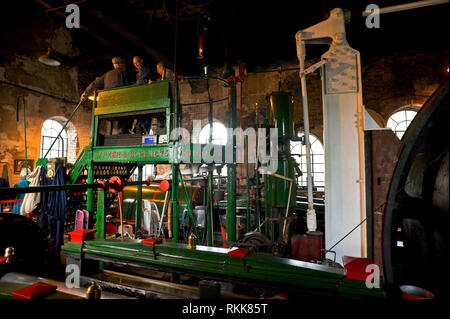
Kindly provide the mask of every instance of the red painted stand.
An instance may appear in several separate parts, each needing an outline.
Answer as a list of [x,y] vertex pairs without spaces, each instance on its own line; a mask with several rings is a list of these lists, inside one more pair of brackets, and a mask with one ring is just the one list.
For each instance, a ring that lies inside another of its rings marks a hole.
[[82,229],[70,232],[69,231],[70,240],[71,242],[82,243],[85,241],[95,239],[95,236],[96,230],[90,229]]
[[347,256],[343,256],[342,258],[344,267],[346,269],[347,273],[347,278],[356,280],[365,281],[369,273],[366,272],[366,267],[371,264],[375,264],[374,263],[370,258],[363,258]]

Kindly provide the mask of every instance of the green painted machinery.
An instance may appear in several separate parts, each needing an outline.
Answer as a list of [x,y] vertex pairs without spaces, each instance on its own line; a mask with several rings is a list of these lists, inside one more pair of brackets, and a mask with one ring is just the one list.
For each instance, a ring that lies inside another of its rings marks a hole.
[[[384,297],[384,291],[380,289],[367,289],[364,282],[347,279],[344,269],[323,265],[313,264],[256,252],[251,249],[245,257],[235,257],[230,254],[230,249],[198,245],[192,249],[180,242],[178,233],[180,210],[187,208],[191,219],[192,214],[190,205],[185,205],[192,195],[184,183],[179,166],[186,160],[200,159],[203,145],[190,144],[183,148],[179,147],[177,141],[169,138],[166,143],[150,144],[103,146],[101,142],[102,121],[114,121],[125,115],[145,115],[158,113],[166,113],[165,128],[168,134],[173,127],[180,127],[182,108],[177,98],[178,84],[174,83],[174,102],[170,98],[171,89],[168,82],[163,81],[147,86],[136,86],[100,91],[95,96],[92,118],[93,119],[91,143],[83,152],[71,170],[71,181],[75,182],[85,177],[91,185],[105,165],[115,172],[123,172],[126,177],[136,166],[138,170],[138,180],[133,189],[125,190],[127,196],[138,202],[146,198],[153,198],[160,203],[163,199],[164,193],[146,192],[142,182],[142,163],[159,163],[172,164],[172,186],[177,185],[182,191],[171,191],[173,237],[171,241],[165,240],[162,244],[146,245],[139,240],[105,240],[105,191],[97,189],[96,204],[96,235],[94,240],[87,240],[82,243],[69,242],[62,247],[67,257],[67,264],[78,264],[83,274],[103,266],[105,262],[124,264],[134,267],[153,269],[170,272],[197,275],[201,277],[231,281],[280,290],[316,292],[320,295],[355,297]],[[281,92],[271,95],[269,114],[269,122],[279,130],[280,151],[277,174],[294,180],[294,164],[289,151],[289,139],[293,136],[292,105],[291,97]],[[266,176],[266,199],[270,209],[283,209],[288,195],[286,180],[274,180],[275,176]],[[232,243],[236,237],[236,186],[228,182],[227,213],[227,240]],[[235,80],[232,78],[226,81],[229,89],[230,128],[235,126],[235,113],[236,101]],[[88,210],[93,210],[94,204],[93,188],[88,188]],[[140,228],[141,205],[135,205],[136,229]],[[228,166],[228,180],[235,181],[236,164]],[[296,203],[295,191],[292,190],[290,203],[293,207]],[[107,129],[105,135],[109,135],[112,125],[106,125]]]

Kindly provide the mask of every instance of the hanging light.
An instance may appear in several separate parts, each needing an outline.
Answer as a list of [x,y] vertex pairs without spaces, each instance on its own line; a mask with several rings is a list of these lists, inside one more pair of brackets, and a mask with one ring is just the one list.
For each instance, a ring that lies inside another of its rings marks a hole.
[[39,62],[51,66],[60,66],[61,64],[59,60],[57,59],[55,55],[49,47],[47,53],[43,55],[38,58]]

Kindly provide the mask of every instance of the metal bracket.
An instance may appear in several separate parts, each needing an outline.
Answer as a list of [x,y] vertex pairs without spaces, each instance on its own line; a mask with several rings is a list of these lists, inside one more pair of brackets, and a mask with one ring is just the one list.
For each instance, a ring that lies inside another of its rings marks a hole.
[[304,75],[306,75],[315,71],[315,70],[328,62],[327,59],[322,59],[322,60],[312,65],[305,70],[303,72]]

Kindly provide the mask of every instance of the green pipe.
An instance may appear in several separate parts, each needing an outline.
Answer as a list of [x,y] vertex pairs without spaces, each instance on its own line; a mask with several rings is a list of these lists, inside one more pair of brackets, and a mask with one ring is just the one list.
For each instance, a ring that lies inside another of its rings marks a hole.
[[27,146],[26,129],[26,121],[25,106],[24,97],[22,97],[23,111],[24,130],[24,134],[25,152],[25,166],[26,178],[28,175],[28,168],[27,151]]
[[[99,188],[97,191],[97,200],[96,221],[96,231],[95,238],[101,240],[105,239],[105,192],[103,189]],[[104,263],[103,261],[99,261],[98,267],[99,271],[104,269]]]
[[179,183],[178,180],[179,164],[172,164],[172,193],[171,191],[172,199],[172,240],[174,243],[178,243],[179,239],[179,230],[178,209],[178,192],[173,190],[177,188]]
[[207,222],[207,245],[212,247],[213,243],[213,225],[212,221],[213,215],[213,184],[212,173],[210,170],[208,177],[208,192],[207,190],[208,196],[207,195],[208,200],[207,207],[208,207]]
[[[179,234],[178,205],[178,192],[176,191],[171,191],[172,199],[172,240],[175,244],[179,242]],[[174,107],[172,129],[179,128],[181,125],[181,114],[182,108],[178,96],[179,92],[178,81],[178,77],[176,73],[174,82],[175,86],[175,99],[173,107]],[[172,163],[172,189],[177,190],[179,183],[178,179],[179,171],[179,163]],[[176,141],[171,141],[174,147]],[[171,150],[176,150],[173,146]]]
[[246,182],[247,200],[246,221],[246,231],[249,232],[251,231],[250,209],[250,189],[249,180],[248,151],[248,135],[245,135],[244,141],[245,145],[245,151],[244,155],[245,155],[246,175]]
[[[91,125],[91,133],[90,146],[91,152],[93,151],[95,135],[95,124],[96,120],[95,111],[97,104],[98,90],[94,90],[94,98],[92,110]],[[89,228],[91,225],[93,221],[92,217],[93,207],[93,189],[87,189],[87,198],[86,209],[90,214]],[[90,159],[87,166],[88,166],[87,183],[92,185],[93,181],[93,164],[92,159]],[[77,107],[81,104],[82,100]],[[68,120],[65,125],[67,125]]]
[[[136,234],[140,233],[141,229],[141,225],[142,207],[142,184],[137,185],[137,196],[136,215]],[[143,165],[138,165],[138,182],[142,182],[143,169]]]
[[104,202],[105,196],[105,192],[103,189],[99,188],[97,191],[97,201],[96,222],[96,239],[105,239],[105,204],[104,206],[105,200]]
[[260,218],[260,207],[259,188],[259,176],[258,167],[256,163],[255,168],[255,180],[256,190],[255,194],[256,202],[256,213],[257,227],[257,231],[259,232],[261,231],[260,224],[261,223]]
[[[236,242],[236,162],[236,148],[235,150],[236,142],[236,138],[233,133],[232,141],[231,141],[233,148],[233,159],[232,163],[227,164],[227,171],[228,179],[227,188],[228,186],[227,193],[227,242]],[[229,85],[228,89],[229,99],[228,111],[229,121],[229,128],[234,130],[236,125],[236,84],[234,80],[230,79],[228,83]]]
[[179,176],[181,184],[181,186],[184,192],[186,203],[187,208],[188,210],[188,214],[191,220],[193,226],[195,237],[196,235],[197,239],[200,239],[199,235],[198,237],[197,227],[191,210],[189,198],[186,188],[185,188],[181,172],[179,169]]

